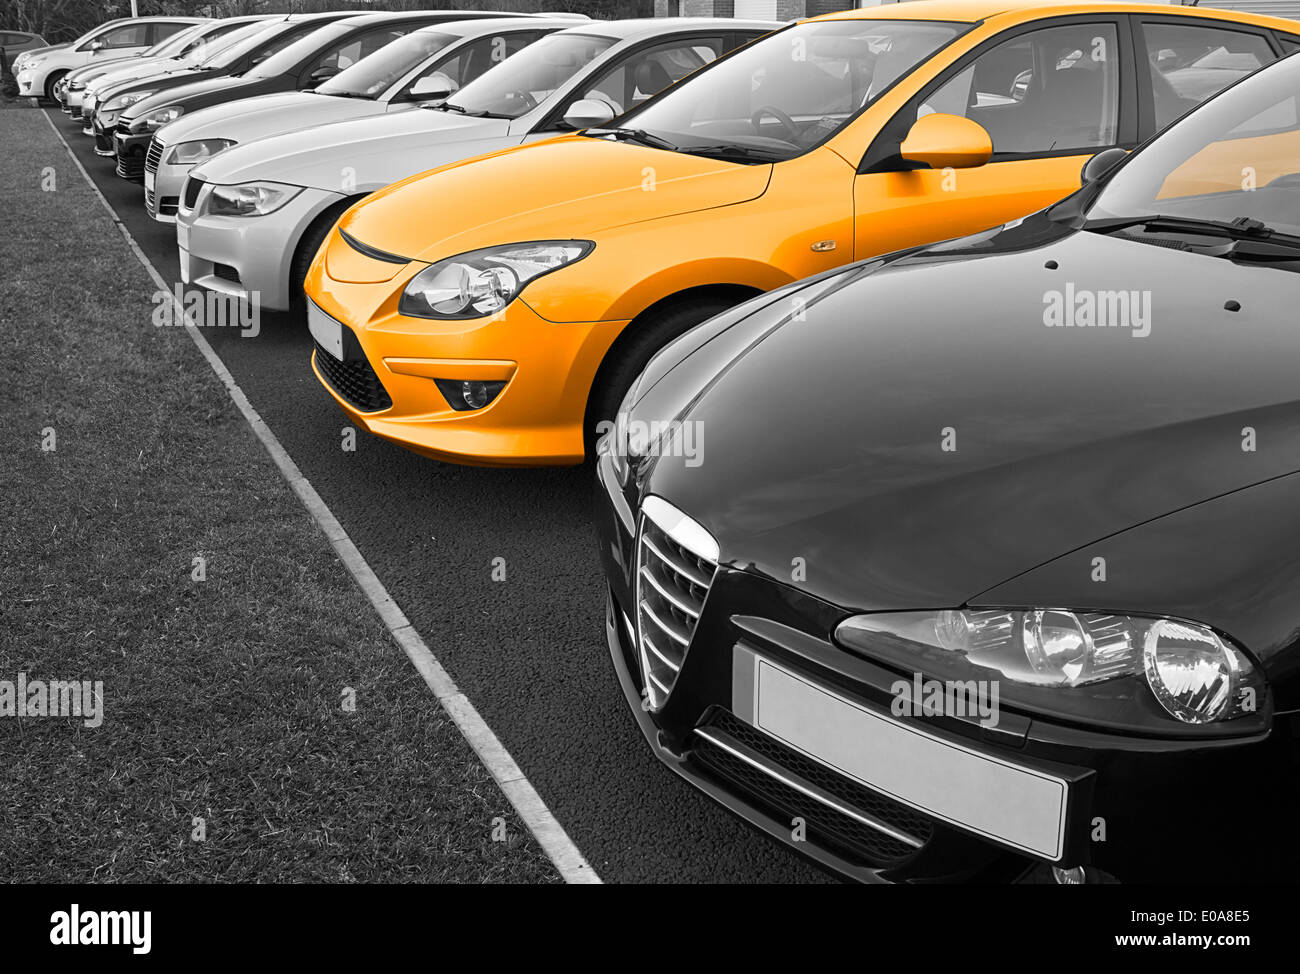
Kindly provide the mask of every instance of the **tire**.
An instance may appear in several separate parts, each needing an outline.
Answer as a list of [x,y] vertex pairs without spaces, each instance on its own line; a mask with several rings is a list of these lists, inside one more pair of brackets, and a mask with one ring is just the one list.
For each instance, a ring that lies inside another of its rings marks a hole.
[[58,102],[53,93],[54,87],[68,72],[66,71],[56,71],[47,77],[44,89],[44,96],[46,100],[57,105]]
[[322,213],[308,226],[300,240],[290,270],[290,313],[297,322],[306,324],[306,297],[304,291],[305,279],[316,254],[343,212],[358,200],[352,199],[334,205]]
[[613,348],[601,368],[589,399],[585,426],[584,447],[588,460],[594,457],[598,426],[602,421],[613,420],[628,390],[656,352],[693,327],[739,303],[744,297],[729,300],[718,295],[671,305],[630,324]]

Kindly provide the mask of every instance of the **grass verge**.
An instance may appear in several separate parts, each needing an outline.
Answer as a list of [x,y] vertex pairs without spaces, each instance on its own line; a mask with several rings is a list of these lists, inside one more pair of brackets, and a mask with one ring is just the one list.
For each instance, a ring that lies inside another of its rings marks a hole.
[[[12,112],[0,124],[0,214],[0,352],[9,373],[0,391],[0,682],[19,678],[103,681],[104,722],[93,729],[78,718],[0,716],[0,880],[24,882],[153,881],[558,881],[556,872],[374,614],[182,329],[154,326],[154,287],[40,112]],[[207,580],[192,578],[200,556]]]

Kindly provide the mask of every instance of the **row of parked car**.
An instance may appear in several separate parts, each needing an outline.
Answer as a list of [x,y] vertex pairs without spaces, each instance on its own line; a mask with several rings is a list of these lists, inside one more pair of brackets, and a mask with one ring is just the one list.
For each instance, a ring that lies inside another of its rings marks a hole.
[[487,465],[564,464],[596,456],[600,553],[608,583],[606,636],[620,684],[652,750],[670,767],[753,824],[835,870],[868,880],[1253,878],[1298,864],[1284,836],[1294,810],[1300,681],[1300,422],[1294,373],[1300,277],[1300,24],[1251,14],[1147,4],[916,0],[785,24],[698,18],[606,22],[457,12],[296,16],[197,23],[133,61],[98,63],[53,80],[28,59],[26,89],[56,95],[125,178],[142,179],[148,213],[175,225],[185,281],[303,316],[316,377],[354,424],[436,460]]

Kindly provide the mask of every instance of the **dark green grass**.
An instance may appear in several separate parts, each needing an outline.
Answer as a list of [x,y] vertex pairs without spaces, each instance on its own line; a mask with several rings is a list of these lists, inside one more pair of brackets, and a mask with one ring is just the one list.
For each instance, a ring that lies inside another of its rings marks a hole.
[[[95,730],[74,719],[0,718],[0,881],[556,881],[556,873],[378,619],[183,331],[152,325],[154,287],[40,113],[12,111],[0,119],[0,349],[6,380],[0,384],[0,678],[103,680],[106,718]],[[190,580],[194,556],[206,557],[207,581]],[[206,819],[207,841],[191,840],[194,816]],[[57,433],[55,452],[39,448],[46,427]],[[356,712],[341,707],[345,687],[356,690]],[[507,841],[492,840],[496,817],[505,819]],[[53,167],[55,191],[42,190],[44,167]]]

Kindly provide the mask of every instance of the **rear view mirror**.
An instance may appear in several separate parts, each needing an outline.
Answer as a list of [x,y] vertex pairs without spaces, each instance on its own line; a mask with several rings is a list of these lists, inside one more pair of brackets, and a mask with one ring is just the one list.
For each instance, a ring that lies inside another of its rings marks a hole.
[[105,47],[104,42],[98,40],[88,43],[88,49],[92,52],[97,52],[101,50]]
[[308,77],[309,82],[316,84],[320,84],[336,75],[341,71],[337,66],[322,66],[313,70]]
[[1084,185],[1095,182],[1103,177],[1109,172],[1128,155],[1126,150],[1119,148],[1110,148],[1091,157],[1084,165],[1081,172],[1081,180]]
[[445,99],[451,94],[458,90],[458,85],[451,77],[442,72],[435,72],[427,76],[417,79],[412,86],[409,93],[410,97],[423,100]]
[[613,109],[605,102],[595,99],[581,99],[576,101],[569,107],[564,116],[564,122],[575,129],[582,129],[604,125],[616,117]]
[[992,154],[991,138],[985,129],[977,123],[964,117],[941,113],[931,113],[918,119],[900,146],[900,154],[904,160],[928,165],[931,169],[962,168],[976,168],[988,162]]

